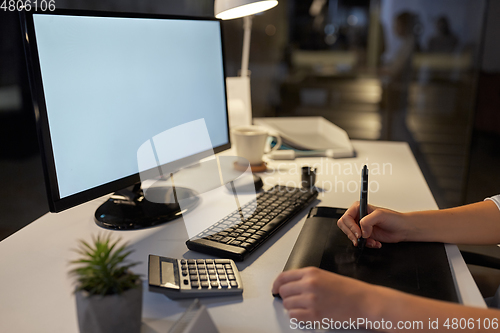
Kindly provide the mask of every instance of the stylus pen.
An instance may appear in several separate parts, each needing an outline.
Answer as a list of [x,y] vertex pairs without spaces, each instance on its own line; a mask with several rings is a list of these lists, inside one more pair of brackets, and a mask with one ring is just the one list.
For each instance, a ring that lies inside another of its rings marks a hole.
[[[368,202],[368,169],[366,165],[365,165],[362,170],[360,198],[359,219],[358,224],[361,230],[360,220],[368,214],[367,208]],[[362,249],[364,248],[366,240],[360,235],[358,239],[358,246]]]

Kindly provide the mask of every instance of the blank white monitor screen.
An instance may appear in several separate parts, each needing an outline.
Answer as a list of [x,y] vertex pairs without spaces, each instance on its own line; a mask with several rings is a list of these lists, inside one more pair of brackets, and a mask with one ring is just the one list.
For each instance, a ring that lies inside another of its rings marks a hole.
[[[60,198],[66,197],[100,185],[138,173],[137,149],[153,136],[168,129],[204,117],[213,148],[228,143],[227,118],[220,25],[218,21],[205,20],[103,17],[33,14],[41,73]],[[198,152],[184,151],[174,155],[191,155]]]

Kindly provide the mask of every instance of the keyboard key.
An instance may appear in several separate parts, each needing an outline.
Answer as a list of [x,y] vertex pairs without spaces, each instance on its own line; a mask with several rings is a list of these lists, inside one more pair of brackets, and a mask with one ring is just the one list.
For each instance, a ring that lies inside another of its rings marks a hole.
[[228,274],[227,277],[229,280],[235,280],[236,279],[234,274]]
[[224,275],[225,274],[225,270],[223,269],[218,269],[217,272],[217,274],[222,275]]
[[191,283],[191,287],[195,289],[198,289],[200,284],[199,283],[198,281],[192,281]]
[[237,282],[234,280],[229,282],[231,283],[230,284],[232,288],[237,288],[238,286]]
[[208,276],[204,274],[199,276],[200,281],[206,281],[208,280]]
[[233,237],[226,237],[222,239],[221,238],[220,243],[228,244],[226,243],[228,243],[234,239]]
[[213,274],[209,275],[209,279],[212,280],[210,281],[217,280],[217,276]]
[[[207,281],[202,281],[201,283],[201,287],[204,288],[208,288],[209,286],[209,282]],[[231,285],[232,287],[232,284]]]
[[[308,191],[298,188],[282,186],[275,186],[274,188],[266,192],[257,195],[256,199],[242,206],[240,210],[235,211],[218,221],[211,227],[200,233],[206,237],[211,238],[206,242],[195,238],[188,240],[187,244],[190,249],[221,256],[227,253],[227,257],[238,260],[243,260],[246,255],[252,252],[266,239],[268,234],[273,232],[280,226],[288,221],[300,210],[304,209],[307,202],[319,194],[314,190]],[[237,250],[230,247],[224,247],[222,244],[232,245],[240,248]]]
[[216,289],[220,286],[219,285],[217,281],[216,279],[215,281],[211,281],[210,284],[212,288],[212,289]]
[[223,288],[228,288],[228,282],[224,280],[225,281],[220,281],[220,286]]
[[190,275],[190,280],[193,281],[197,281],[198,280],[198,276],[196,275]]

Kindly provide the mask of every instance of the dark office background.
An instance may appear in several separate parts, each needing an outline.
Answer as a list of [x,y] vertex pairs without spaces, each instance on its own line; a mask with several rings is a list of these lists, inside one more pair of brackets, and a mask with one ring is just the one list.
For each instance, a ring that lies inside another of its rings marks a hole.
[[[278,7],[254,17],[250,62],[253,116],[322,116],[346,129],[352,139],[408,141],[440,208],[444,208],[477,201],[500,192],[500,44],[500,20],[500,0],[280,0]],[[48,211],[20,31],[18,13],[1,11],[0,16],[0,241]],[[204,16],[213,16],[213,0],[118,0],[114,1],[86,0],[56,0],[56,7]],[[227,76],[236,76],[240,67],[242,39],[242,19],[223,22],[226,50]],[[401,22],[410,24],[414,47],[402,77],[407,77],[407,82],[386,71],[403,54],[399,51],[407,41],[394,31],[395,18],[402,12],[409,13]]]

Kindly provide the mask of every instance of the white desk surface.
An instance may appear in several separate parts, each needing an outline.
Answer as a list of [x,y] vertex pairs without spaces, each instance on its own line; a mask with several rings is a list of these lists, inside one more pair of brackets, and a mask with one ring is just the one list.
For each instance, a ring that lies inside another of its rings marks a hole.
[[[75,258],[75,253],[70,250],[76,247],[77,239],[90,239],[90,235],[105,231],[94,223],[93,216],[95,209],[108,197],[103,197],[57,214],[48,213],[0,243],[0,326],[2,332],[78,332],[72,280],[68,275],[69,261]],[[320,205],[346,207],[359,198],[360,168],[367,163],[370,170],[370,182],[377,182],[379,186],[373,183],[369,197],[369,203],[401,211],[437,209],[437,205],[409,148],[406,143],[353,141],[358,157],[349,159],[306,158],[293,161],[269,161],[269,173],[262,174],[267,185],[300,183],[300,165],[314,165],[319,168],[316,186],[326,188],[318,197]],[[282,270],[304,222],[306,210],[276,234],[263,246],[243,262],[237,263],[243,280],[244,292],[242,297],[205,298],[201,300],[209,309],[209,313],[221,332],[275,332],[290,331],[289,319],[280,302],[271,296],[271,287],[275,278]],[[135,250],[131,260],[143,262],[133,270],[144,276],[143,321],[142,332],[166,332],[190,304],[192,300],[172,301],[160,294],[152,293],[147,290],[147,254],[153,254],[181,258],[210,258],[205,255],[188,251],[184,243],[187,237],[182,218],[154,228],[136,231],[112,231],[131,243]],[[446,245],[452,271],[456,280],[462,303],[485,308],[484,302],[456,246]],[[205,199],[193,214],[210,204],[209,199]]]

